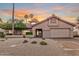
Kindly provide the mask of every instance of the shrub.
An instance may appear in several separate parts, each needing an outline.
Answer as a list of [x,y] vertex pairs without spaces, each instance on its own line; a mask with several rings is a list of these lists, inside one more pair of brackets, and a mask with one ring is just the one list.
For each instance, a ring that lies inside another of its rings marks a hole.
[[31,32],[26,32],[26,35],[33,35],[33,33]]
[[12,35],[12,33],[7,33],[7,35]]
[[47,42],[43,41],[42,42],[41,40],[40,45],[47,45]]
[[33,41],[30,43],[35,44],[37,43],[37,41]]
[[0,40],[1,41],[6,41],[4,40]]
[[27,43],[29,41],[25,40],[24,39],[23,43]]
[[0,32],[0,37],[2,38],[6,37],[5,36],[3,32]]

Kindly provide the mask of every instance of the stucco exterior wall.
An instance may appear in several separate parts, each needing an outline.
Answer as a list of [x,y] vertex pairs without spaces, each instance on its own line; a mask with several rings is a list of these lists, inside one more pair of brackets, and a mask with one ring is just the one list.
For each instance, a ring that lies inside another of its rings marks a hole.
[[[49,26],[49,20],[46,21],[41,23],[37,25],[32,28],[33,34],[34,37],[35,35],[35,29],[42,29],[43,31],[43,37],[48,37],[49,38],[51,36],[50,31],[54,29],[52,28],[56,29],[55,28],[57,29],[58,28],[68,28],[70,29],[70,32],[71,36],[69,37],[73,37],[73,26],[64,22],[63,22],[59,20],[58,19],[58,24],[55,26]],[[61,29],[61,30],[62,30],[63,29]]]

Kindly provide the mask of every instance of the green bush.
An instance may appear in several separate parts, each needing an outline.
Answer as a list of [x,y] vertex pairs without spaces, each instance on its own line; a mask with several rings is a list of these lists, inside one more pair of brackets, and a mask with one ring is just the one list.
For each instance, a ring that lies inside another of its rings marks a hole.
[[47,45],[47,42],[43,41],[42,42],[41,40],[40,45]]
[[23,43],[27,43],[29,41],[25,40],[24,39]]
[[33,41],[30,43],[34,44],[37,44],[37,41]]
[[1,41],[6,41],[4,40],[0,40]]
[[12,33],[8,33],[5,35],[12,35]]
[[0,32],[0,37],[2,38],[6,37],[5,36],[3,32]]
[[33,35],[33,33],[31,32],[26,32],[26,35]]

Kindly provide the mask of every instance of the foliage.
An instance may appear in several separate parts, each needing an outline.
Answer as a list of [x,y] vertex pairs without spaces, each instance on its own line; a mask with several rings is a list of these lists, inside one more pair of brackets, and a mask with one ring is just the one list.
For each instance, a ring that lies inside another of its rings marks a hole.
[[21,30],[26,29],[26,24],[25,24],[20,21],[20,22],[15,23],[15,27],[14,25],[15,29]]
[[[20,21],[21,22],[16,22],[14,25],[14,29],[21,30],[27,29],[26,28],[26,24],[25,24]],[[0,28],[8,30],[12,29],[12,23],[4,23],[0,25]]]
[[1,41],[6,41],[4,40],[0,40]]
[[37,41],[33,41],[30,43],[34,44],[37,44]]
[[47,45],[47,42],[43,41],[42,42],[41,40],[40,45]]
[[2,32],[0,32],[0,37],[3,38],[5,37],[5,34]]
[[26,35],[33,35],[33,33],[31,32],[26,32]]
[[24,39],[23,43],[27,43],[29,41],[25,40]]
[[24,18],[28,18],[28,15],[24,15]]
[[12,28],[12,24],[10,23],[5,23],[0,26],[2,29],[11,29]]
[[2,19],[0,18],[1,23],[2,21]]
[[12,33],[8,33],[5,35],[12,35]]
[[35,15],[31,14],[29,16],[30,18],[34,18],[32,17]]
[[27,18],[25,19],[29,18],[33,18],[34,15],[32,14],[26,15],[28,14],[24,15],[24,18]]

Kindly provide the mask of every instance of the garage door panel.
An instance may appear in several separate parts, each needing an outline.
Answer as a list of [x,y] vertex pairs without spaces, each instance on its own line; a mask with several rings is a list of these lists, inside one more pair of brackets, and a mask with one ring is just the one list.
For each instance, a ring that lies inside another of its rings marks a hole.
[[44,30],[43,32],[43,36],[44,38],[48,38],[51,37],[50,31],[48,30]]
[[52,29],[51,32],[51,37],[70,37],[70,29]]

